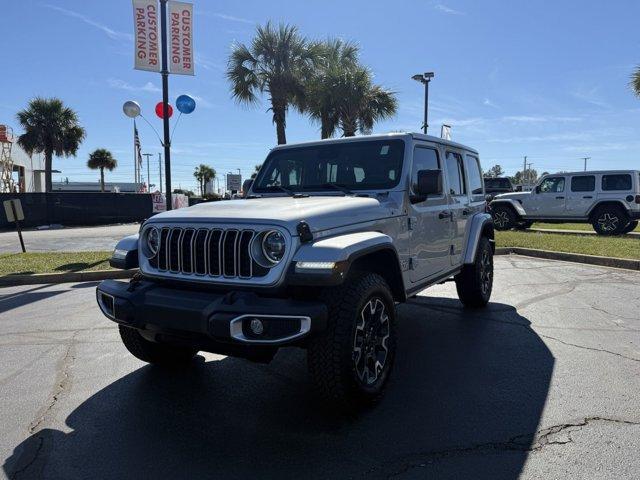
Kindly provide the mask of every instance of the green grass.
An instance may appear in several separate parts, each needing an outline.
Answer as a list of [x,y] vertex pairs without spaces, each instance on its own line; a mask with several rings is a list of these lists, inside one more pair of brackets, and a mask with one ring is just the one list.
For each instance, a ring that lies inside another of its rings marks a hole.
[[[531,228],[546,229],[572,230],[583,231],[593,231],[591,224],[585,223],[559,223],[557,224],[551,223],[535,222]],[[640,223],[634,231],[635,232],[640,232]]]
[[111,253],[107,251],[99,251],[97,252],[63,252],[29,253],[5,254],[0,254],[0,276],[20,274],[51,273],[56,273],[111,269],[108,263]]
[[501,231],[496,233],[496,247],[516,247],[593,255],[618,258],[640,259],[640,241],[636,238],[610,237],[583,235],[573,235],[533,232]]

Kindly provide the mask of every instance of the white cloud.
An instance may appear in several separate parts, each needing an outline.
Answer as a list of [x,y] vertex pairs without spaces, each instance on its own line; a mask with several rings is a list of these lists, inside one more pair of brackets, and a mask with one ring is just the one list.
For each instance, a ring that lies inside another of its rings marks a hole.
[[115,78],[110,78],[106,81],[111,88],[129,91],[140,91],[145,92],[156,93],[161,92],[161,89],[151,82],[148,82],[141,86],[135,86],[128,83],[123,80]]
[[217,12],[199,12],[202,14],[218,18],[229,21],[234,22],[249,24],[255,24],[256,22],[252,20],[223,13]]
[[483,102],[483,105],[494,108],[499,108],[496,104],[492,102],[489,98],[485,98]]
[[454,9],[442,4],[437,4],[433,7],[437,10],[443,13],[451,15],[464,15],[464,12],[457,10]]
[[487,142],[494,143],[518,143],[541,142],[551,142],[574,141],[584,141],[592,139],[593,135],[582,133],[562,133],[558,134],[554,134],[531,136],[526,136],[505,138],[487,139]]
[[187,95],[191,96],[196,102],[196,109],[197,107],[204,108],[213,108],[214,106],[212,103],[205,98],[188,92]]
[[578,122],[582,121],[582,117],[562,116],[556,116],[534,115],[516,115],[512,116],[506,116],[501,119],[508,122],[521,123],[545,123],[560,122],[564,123],[569,122]]
[[606,101],[602,99],[598,93],[599,88],[597,86],[591,87],[580,86],[570,94],[575,98],[596,106],[603,108],[608,108],[611,106]]
[[82,22],[100,30],[113,40],[126,41],[133,41],[133,35],[129,33],[121,32],[114,30],[109,27],[94,20],[80,13],[50,4],[41,4],[45,7],[54,10],[67,16],[81,20]]

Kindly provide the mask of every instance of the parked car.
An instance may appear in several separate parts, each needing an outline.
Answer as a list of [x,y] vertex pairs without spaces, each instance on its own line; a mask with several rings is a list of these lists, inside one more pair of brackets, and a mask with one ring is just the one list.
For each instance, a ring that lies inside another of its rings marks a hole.
[[461,302],[468,307],[483,307],[490,299],[493,277],[494,230],[491,216],[487,214],[478,152],[463,145],[420,134],[396,134],[327,140],[273,148],[244,200],[203,204],[157,215],[142,224],[140,236],[129,237],[118,244],[111,263],[118,268],[140,268],[140,273],[130,283],[106,280],[97,287],[97,301],[103,313],[118,324],[123,344],[137,359],[166,366],[188,363],[198,351],[208,351],[268,363],[281,346],[295,346],[307,349],[309,372],[320,393],[330,401],[351,407],[375,401],[381,394],[391,372],[397,348],[396,305],[430,286],[453,279]]
[[499,230],[528,227],[535,221],[541,221],[553,223],[573,222],[590,223],[599,235],[615,235],[629,232],[637,227],[640,216],[640,170],[611,170],[609,171],[598,171],[552,174],[542,177],[531,192],[514,193],[498,195],[491,203],[491,207],[495,228]]
[[493,178],[486,177],[484,180],[485,192],[488,196],[489,201],[498,194],[514,192],[515,190],[513,185],[510,179],[505,177],[491,177]]

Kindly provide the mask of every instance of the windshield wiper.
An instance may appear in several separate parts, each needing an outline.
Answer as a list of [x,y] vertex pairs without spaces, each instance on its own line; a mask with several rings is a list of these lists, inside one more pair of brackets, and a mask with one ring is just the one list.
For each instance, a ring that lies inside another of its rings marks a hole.
[[354,194],[351,190],[344,186],[332,182],[328,182],[320,186],[323,188],[330,187],[340,191],[348,195],[352,195]]
[[272,188],[277,189],[281,191],[294,198],[299,198],[308,197],[308,195],[300,192],[296,192],[288,188],[284,187],[280,185],[271,185],[267,188]]

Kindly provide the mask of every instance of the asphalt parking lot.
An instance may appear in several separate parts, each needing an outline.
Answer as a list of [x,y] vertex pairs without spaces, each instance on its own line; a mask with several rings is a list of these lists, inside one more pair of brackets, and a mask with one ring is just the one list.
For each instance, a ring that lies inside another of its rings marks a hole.
[[0,453],[7,478],[218,478],[225,479],[254,478],[484,478],[488,479],[543,478],[639,478],[640,454],[640,273],[511,256],[496,258],[496,280],[491,306],[479,312],[465,311],[455,297],[455,288],[451,282],[427,291],[400,308],[400,352],[387,395],[378,407],[353,418],[331,416],[315,401],[307,379],[302,351],[282,350],[269,366],[208,354],[201,356],[191,370],[181,374],[164,372],[135,360],[120,343],[116,328],[99,313],[94,300],[94,283],[0,288],[0,401]]

